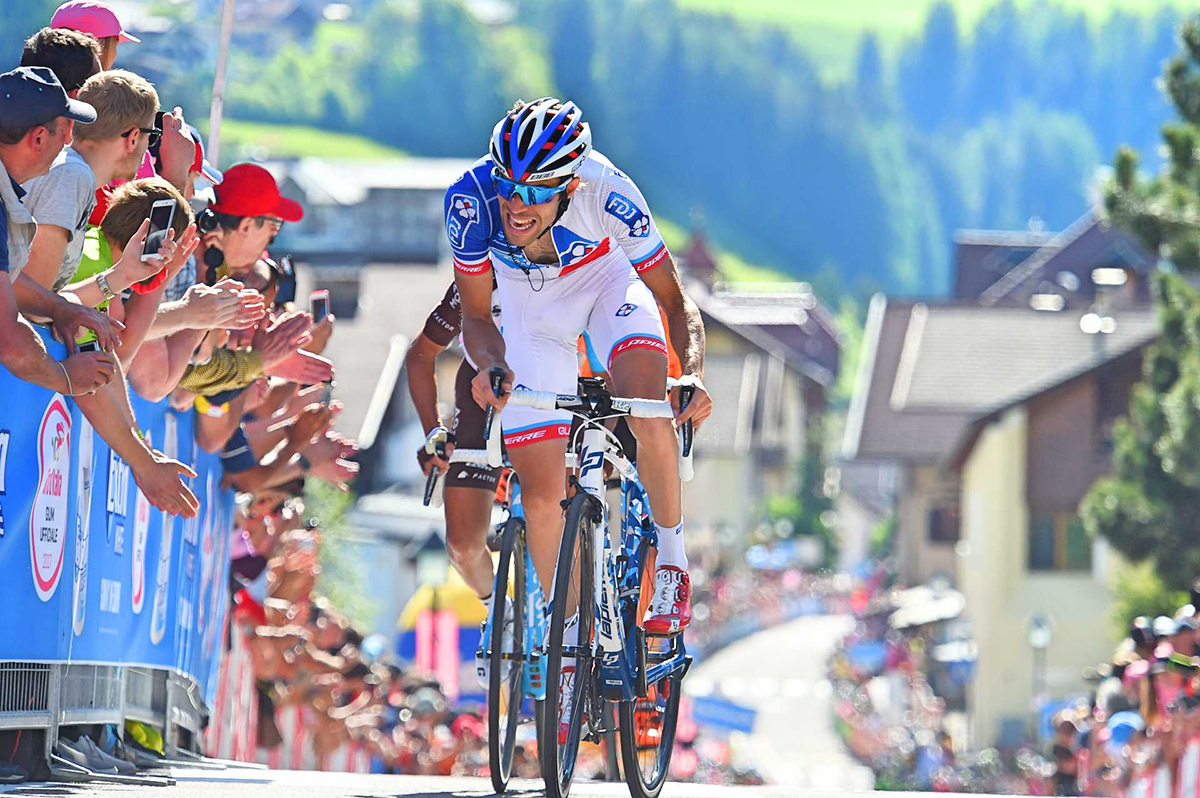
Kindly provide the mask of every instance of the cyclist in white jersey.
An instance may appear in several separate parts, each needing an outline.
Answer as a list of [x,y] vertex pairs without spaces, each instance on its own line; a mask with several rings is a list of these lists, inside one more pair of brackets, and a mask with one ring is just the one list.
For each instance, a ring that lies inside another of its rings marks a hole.
[[[703,384],[704,332],[699,310],[685,293],[673,261],[636,186],[605,157],[592,150],[590,130],[576,104],[545,97],[529,104],[519,102],[494,128],[489,156],[481,159],[449,188],[446,195],[447,234],[455,257],[456,281],[462,301],[464,343],[480,370],[471,387],[476,401],[500,408],[508,456],[521,479],[531,550],[542,583],[550,585],[562,527],[561,502],[566,498],[562,470],[571,422],[566,414],[522,407],[504,408],[506,399],[494,397],[488,375],[493,367],[504,369],[504,391],[527,389],[574,394],[577,380],[577,339],[585,329],[610,374],[616,396],[659,399],[667,395],[667,343],[656,303],[662,306],[684,375],[679,383],[695,385],[694,399],[680,412],[678,388],[670,395],[677,409],[675,424],[704,422],[713,408]],[[639,472],[650,498],[659,538],[654,594],[644,626],[653,634],[680,631],[690,622],[690,584],[683,540],[677,439],[671,419],[629,419],[638,444]],[[492,275],[494,271],[503,318],[502,332],[492,322]]]

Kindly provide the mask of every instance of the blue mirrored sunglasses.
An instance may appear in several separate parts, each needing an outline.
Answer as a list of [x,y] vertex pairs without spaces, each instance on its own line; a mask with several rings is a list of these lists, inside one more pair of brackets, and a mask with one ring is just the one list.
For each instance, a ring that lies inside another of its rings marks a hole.
[[492,172],[493,181],[499,196],[507,201],[518,195],[525,205],[538,205],[547,203],[552,201],[567,188],[571,181],[569,180],[558,186],[542,186],[525,184],[513,181],[501,175],[495,167]]

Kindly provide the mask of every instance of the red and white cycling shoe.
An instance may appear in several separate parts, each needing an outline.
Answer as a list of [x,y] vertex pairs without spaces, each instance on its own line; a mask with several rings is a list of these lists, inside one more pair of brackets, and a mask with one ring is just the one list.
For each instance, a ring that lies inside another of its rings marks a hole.
[[674,566],[661,566],[656,569],[653,596],[647,617],[644,622],[644,629],[648,634],[661,635],[673,634],[685,630],[691,619],[690,596],[691,592],[690,579],[687,572]]

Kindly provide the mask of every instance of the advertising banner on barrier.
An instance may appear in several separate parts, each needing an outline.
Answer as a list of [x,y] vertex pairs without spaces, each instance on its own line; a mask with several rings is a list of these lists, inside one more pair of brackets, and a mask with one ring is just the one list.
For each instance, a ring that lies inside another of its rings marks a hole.
[[[199,476],[189,484],[201,503],[198,517],[185,521],[155,510],[138,489],[128,465],[115,455],[96,433],[73,400],[22,381],[0,367],[0,543],[0,571],[5,577],[5,612],[0,615],[0,660],[140,665],[173,669],[197,682],[208,700],[214,684],[228,599],[228,548],[234,496],[219,487],[222,473],[219,458],[195,447],[191,413],[176,414],[165,402],[154,404],[131,395],[135,416],[148,441],[159,450],[192,466]],[[62,358],[63,348],[44,335],[52,355]]]
[[1176,798],[1197,798],[1200,785],[1200,736],[1193,736],[1186,745],[1177,767],[1178,773],[1176,791]]

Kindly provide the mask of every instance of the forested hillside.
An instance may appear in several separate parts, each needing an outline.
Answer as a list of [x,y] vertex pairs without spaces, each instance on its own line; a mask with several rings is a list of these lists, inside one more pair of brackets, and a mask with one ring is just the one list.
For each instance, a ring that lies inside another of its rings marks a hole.
[[[795,20],[779,26],[679,7],[670,0],[516,0],[513,21],[488,27],[455,0],[353,3],[354,13],[344,22],[321,22],[312,36],[285,42],[268,54],[235,47],[226,114],[247,122],[292,123],[359,134],[416,155],[482,155],[492,124],[515,98],[555,93],[577,99],[593,124],[597,145],[638,180],[660,215],[702,223],[720,245],[798,278],[815,279],[824,290],[938,292],[948,287],[951,233],[959,227],[1023,228],[1033,217],[1050,229],[1063,228],[1084,211],[1097,168],[1109,162],[1121,142],[1151,154],[1169,110],[1153,83],[1173,50],[1180,11],[1171,7],[1103,15],[1052,2],[999,2],[961,22],[951,1],[932,4],[920,30],[895,43],[894,30],[861,35],[851,75],[832,80],[796,33]],[[204,109],[209,95],[192,75],[178,75],[163,88],[166,102]],[[684,0],[687,7],[720,5]]]

